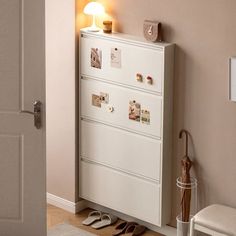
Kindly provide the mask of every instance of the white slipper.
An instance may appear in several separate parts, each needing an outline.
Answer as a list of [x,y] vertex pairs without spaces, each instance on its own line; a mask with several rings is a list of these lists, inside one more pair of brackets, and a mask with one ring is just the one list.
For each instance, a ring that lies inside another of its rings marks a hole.
[[91,212],[90,212],[88,216],[82,223],[84,225],[88,225],[86,226],[90,225],[95,222],[99,220],[101,220],[102,213],[99,211],[93,211]]
[[109,214],[103,214],[101,218],[101,221],[99,221],[93,224],[92,225],[91,227],[95,229],[99,229],[113,224],[117,222],[118,218],[116,216]]

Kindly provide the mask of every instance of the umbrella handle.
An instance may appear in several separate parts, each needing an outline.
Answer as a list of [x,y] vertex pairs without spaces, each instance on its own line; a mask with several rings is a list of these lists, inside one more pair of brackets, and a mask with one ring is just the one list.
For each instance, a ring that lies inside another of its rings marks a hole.
[[179,138],[182,139],[184,133],[186,138],[185,147],[185,156],[188,156],[188,140],[189,132],[186,130],[182,129],[179,134]]

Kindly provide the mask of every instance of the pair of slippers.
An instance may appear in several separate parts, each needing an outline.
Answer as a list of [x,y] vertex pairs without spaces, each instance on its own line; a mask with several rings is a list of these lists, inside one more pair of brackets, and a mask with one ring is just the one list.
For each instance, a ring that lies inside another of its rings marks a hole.
[[121,235],[130,236],[137,236],[141,235],[146,231],[146,227],[142,225],[138,225],[137,223],[133,222],[128,222],[124,221],[122,222],[116,226],[115,230],[112,235],[115,236]]
[[90,226],[95,229],[100,229],[107,226],[112,225],[116,223],[118,219],[116,216],[109,214],[103,213],[99,211],[91,211],[88,216],[82,223],[83,225]]

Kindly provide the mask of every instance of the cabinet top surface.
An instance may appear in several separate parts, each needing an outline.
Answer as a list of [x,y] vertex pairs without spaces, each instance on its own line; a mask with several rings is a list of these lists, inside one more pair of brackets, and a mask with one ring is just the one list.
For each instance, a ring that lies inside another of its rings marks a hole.
[[166,47],[172,46],[175,44],[163,42],[158,42],[152,43],[154,42],[149,42],[144,38],[136,36],[125,34],[121,33],[113,32],[109,34],[105,33],[101,30],[98,32],[94,32],[88,31],[88,28],[84,28],[80,30],[81,34],[92,37],[95,37],[110,40],[118,41],[123,42],[127,42],[135,44],[139,44],[148,47],[156,48],[160,48],[164,49]]

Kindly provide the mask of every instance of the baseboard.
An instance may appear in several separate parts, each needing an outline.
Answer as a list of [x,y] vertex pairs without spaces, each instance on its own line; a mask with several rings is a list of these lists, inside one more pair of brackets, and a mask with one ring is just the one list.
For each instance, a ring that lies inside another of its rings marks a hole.
[[167,236],[176,236],[177,234],[177,232],[176,228],[170,226],[158,227],[149,223],[141,221],[142,220],[136,219],[134,218],[119,212],[113,210],[97,204],[87,201],[86,202],[87,207],[104,212],[107,212],[115,215],[121,219],[125,220],[126,221],[134,221],[140,224],[144,225],[149,229]]
[[47,194],[47,203],[55,206],[65,210],[69,212],[74,213],[74,214],[87,208],[87,205],[85,200],[82,200],[75,203],[62,198],[52,194],[48,193]]

